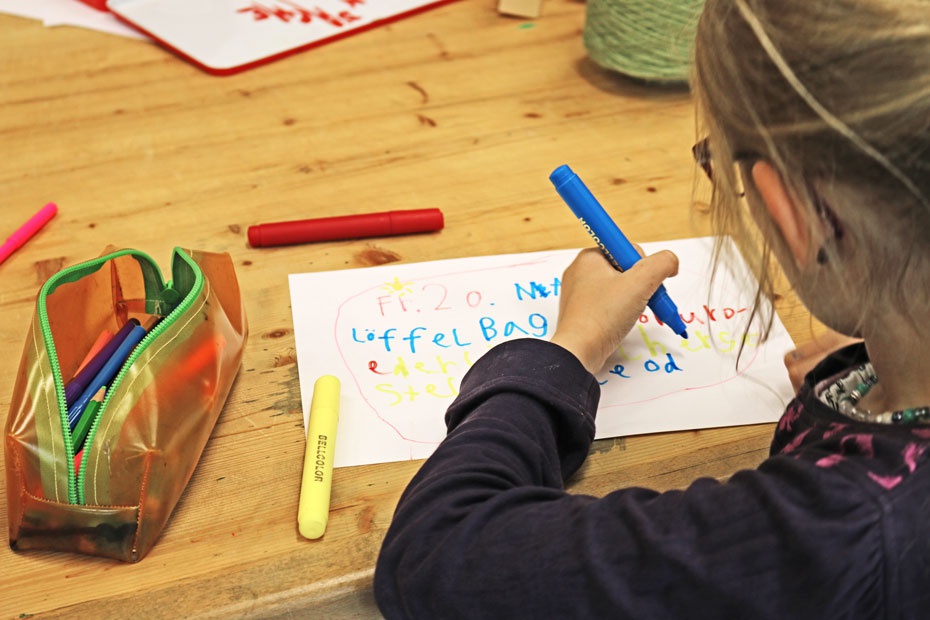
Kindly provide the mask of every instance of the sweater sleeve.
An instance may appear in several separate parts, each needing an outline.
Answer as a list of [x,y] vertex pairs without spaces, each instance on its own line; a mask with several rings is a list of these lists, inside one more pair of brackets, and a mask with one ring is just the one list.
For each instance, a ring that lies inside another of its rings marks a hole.
[[[481,358],[464,379],[460,395],[447,412],[448,435],[411,482],[401,498],[378,559],[375,576],[375,597],[386,618],[507,618],[818,617],[829,610],[831,617],[872,617],[842,614],[847,604],[861,611],[879,605],[881,574],[875,512],[850,485],[834,484],[827,498],[816,492],[820,473],[793,459],[771,459],[761,471],[741,472],[725,485],[710,479],[699,480],[686,490],[661,493],[638,488],[621,489],[602,498],[565,493],[562,482],[580,467],[592,442],[599,389],[595,380],[569,352],[545,341],[523,340],[502,344]],[[852,577],[858,591],[851,601],[839,596],[833,585]],[[849,567],[823,558],[824,548],[832,558],[837,551],[862,560]]]

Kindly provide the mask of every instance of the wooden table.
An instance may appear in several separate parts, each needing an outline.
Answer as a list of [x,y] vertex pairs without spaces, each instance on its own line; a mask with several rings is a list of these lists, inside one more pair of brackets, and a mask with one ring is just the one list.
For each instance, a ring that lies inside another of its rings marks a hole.
[[[1,229],[8,231],[49,200],[60,204],[59,217],[0,268],[0,412],[5,416],[36,293],[46,278],[64,266],[96,256],[109,244],[144,250],[165,266],[174,245],[230,253],[237,267],[251,330],[241,373],[188,488],[152,554],[136,565],[58,553],[0,551],[0,618],[246,618],[311,617],[378,617],[371,590],[374,561],[399,495],[419,462],[337,469],[328,531],[319,542],[300,538],[295,521],[304,441],[287,274],[498,253],[587,246],[586,234],[568,218],[546,177],[558,163],[572,163],[636,241],[651,241],[708,234],[707,216],[691,204],[695,174],[689,150],[696,137],[693,104],[685,89],[641,85],[599,68],[587,59],[581,39],[585,5],[575,0],[547,0],[542,18],[531,22],[497,15],[494,0],[456,2],[239,75],[213,78],[150,43],[72,28],[47,29],[37,22],[0,15],[0,185],[3,189]],[[663,489],[684,486],[698,476],[725,477],[766,457],[772,426],[762,425],[598,441],[571,489],[597,495],[633,483]],[[261,222],[392,209],[440,207],[447,218],[441,233],[257,250],[247,246],[246,227]],[[789,295],[778,310],[796,341],[808,339],[810,319]],[[8,526],[3,502],[0,524]]]

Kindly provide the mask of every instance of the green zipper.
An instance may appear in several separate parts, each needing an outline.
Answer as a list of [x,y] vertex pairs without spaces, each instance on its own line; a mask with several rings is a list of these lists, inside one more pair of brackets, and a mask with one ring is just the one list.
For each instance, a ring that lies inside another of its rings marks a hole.
[[[67,416],[67,404],[65,400],[64,383],[45,305],[46,296],[62,283],[75,281],[98,270],[107,262],[121,256],[130,255],[137,260],[144,259],[158,278],[159,293],[174,289],[171,281],[165,283],[159,267],[147,254],[133,250],[124,250],[97,259],[67,268],[51,279],[41,288],[38,309],[39,320],[54,380],[66,452],[68,476],[68,503],[84,505],[85,501],[83,486],[88,459],[86,454],[82,460],[80,473],[74,471],[74,444]],[[84,443],[87,447],[91,446],[97,427],[104,414],[112,393],[122,380],[131,365],[156,337],[173,324],[181,314],[191,307],[203,288],[203,276],[198,265],[185,253],[176,248],[172,258],[172,269],[180,256],[189,266],[194,274],[194,281],[189,291],[184,297],[135,347],[108,388],[104,400],[99,407]],[[155,299],[152,314],[162,314],[161,300]],[[151,292],[147,289],[146,298]]]
[[[45,304],[45,298],[49,287],[53,280],[49,279],[40,291],[38,310],[40,326],[48,355],[57,397],[60,421],[63,429],[68,475],[68,503],[76,503],[77,496],[76,485],[76,478],[74,470],[74,448],[70,428],[67,417],[67,406],[65,398],[64,384],[57,355],[57,351],[53,341]],[[58,275],[68,273],[68,268]]]

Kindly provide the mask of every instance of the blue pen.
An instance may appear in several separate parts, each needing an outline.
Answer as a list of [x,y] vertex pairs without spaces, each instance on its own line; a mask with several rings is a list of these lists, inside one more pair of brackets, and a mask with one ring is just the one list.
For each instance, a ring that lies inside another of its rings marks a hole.
[[129,333],[125,339],[90,382],[86,388],[68,410],[67,414],[69,426],[73,430],[89,402],[100,388],[110,383],[129,356],[132,350],[142,339],[146,333],[146,329],[140,325],[136,325]]
[[[559,194],[613,265],[621,270],[627,270],[640,260],[640,255],[577,175],[566,165],[561,165],[551,173],[550,179]],[[686,327],[674,302],[670,299],[664,286],[660,285],[648,303],[657,319],[670,327],[674,333],[684,338],[688,338]]]

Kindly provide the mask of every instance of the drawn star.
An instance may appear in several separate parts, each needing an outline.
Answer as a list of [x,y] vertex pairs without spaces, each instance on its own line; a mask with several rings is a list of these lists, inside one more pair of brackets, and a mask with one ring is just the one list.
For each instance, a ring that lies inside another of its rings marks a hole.
[[400,296],[407,294],[412,294],[412,282],[401,282],[399,277],[395,277],[393,281],[386,283],[381,286],[382,289],[392,293],[396,293]]

